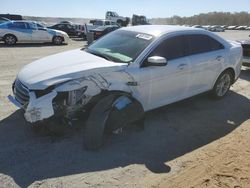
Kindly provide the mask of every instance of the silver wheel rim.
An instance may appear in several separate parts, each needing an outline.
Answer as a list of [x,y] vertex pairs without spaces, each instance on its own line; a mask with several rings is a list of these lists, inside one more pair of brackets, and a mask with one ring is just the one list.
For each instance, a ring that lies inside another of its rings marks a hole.
[[228,74],[224,74],[220,79],[217,84],[216,87],[216,94],[221,97],[222,96],[224,96],[226,94],[230,87],[230,75]]
[[11,44],[9,45],[14,44],[15,44],[15,38],[11,36],[7,36],[5,40],[7,44]]
[[61,37],[55,37],[54,41],[56,45],[57,44],[61,44],[62,42],[62,41]]

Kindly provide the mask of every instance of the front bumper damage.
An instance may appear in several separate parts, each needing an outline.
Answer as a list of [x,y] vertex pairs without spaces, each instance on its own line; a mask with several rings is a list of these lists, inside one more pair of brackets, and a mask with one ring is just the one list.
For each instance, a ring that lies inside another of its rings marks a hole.
[[[37,97],[35,91],[29,91],[29,99],[28,103],[24,105],[20,104],[20,103],[17,99],[10,96],[8,98],[10,102],[16,106],[25,110],[24,117],[28,122],[33,123],[47,119],[55,115],[59,112],[59,114],[63,114],[67,120],[74,116],[75,112],[79,110],[84,108],[92,98],[97,95],[103,90],[107,89],[109,85],[106,80],[105,80],[100,76],[91,77],[78,79],[69,81],[65,83],[61,84],[57,87],[43,96]],[[64,98],[60,97],[61,93],[68,94]],[[58,98],[60,99],[58,104]]]
[[52,100],[56,97],[57,93],[56,91],[52,91],[52,92],[44,96],[37,98],[36,97],[34,92],[30,92],[30,101],[28,105],[24,114],[25,119],[29,122],[32,123],[48,118],[54,115],[54,111],[52,103]]

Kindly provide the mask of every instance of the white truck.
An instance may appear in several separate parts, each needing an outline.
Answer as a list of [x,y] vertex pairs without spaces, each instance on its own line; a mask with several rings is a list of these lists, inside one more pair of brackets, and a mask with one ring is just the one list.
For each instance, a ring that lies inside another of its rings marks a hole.
[[116,23],[121,26],[127,26],[129,24],[130,20],[131,19],[127,17],[119,16],[116,12],[108,11],[106,13],[106,18],[107,20],[111,20],[111,21]]

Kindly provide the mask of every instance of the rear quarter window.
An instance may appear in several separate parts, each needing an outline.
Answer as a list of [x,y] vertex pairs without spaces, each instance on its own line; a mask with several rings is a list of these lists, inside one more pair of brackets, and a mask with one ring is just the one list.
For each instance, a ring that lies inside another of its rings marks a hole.
[[205,35],[197,34],[193,35],[189,35],[185,36],[186,40],[187,40],[188,52],[189,55],[203,53],[209,52],[217,50],[224,49],[224,46],[218,41],[209,36]]

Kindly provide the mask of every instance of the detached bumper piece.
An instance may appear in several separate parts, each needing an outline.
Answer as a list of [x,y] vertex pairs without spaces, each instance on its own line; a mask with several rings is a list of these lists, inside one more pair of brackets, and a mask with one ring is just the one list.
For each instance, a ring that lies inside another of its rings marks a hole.
[[52,92],[48,94],[38,98],[37,99],[34,92],[31,92],[30,95],[30,101],[27,107],[26,111],[24,115],[26,120],[31,123],[32,123],[46,119],[54,115],[54,111],[52,103],[52,100],[56,97],[57,93],[58,92],[53,91]]

